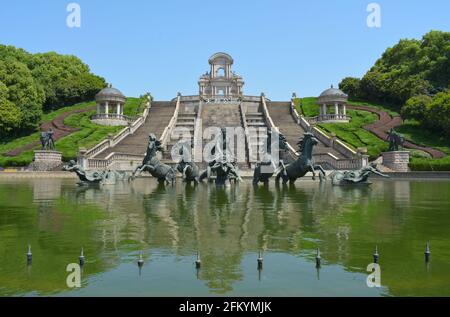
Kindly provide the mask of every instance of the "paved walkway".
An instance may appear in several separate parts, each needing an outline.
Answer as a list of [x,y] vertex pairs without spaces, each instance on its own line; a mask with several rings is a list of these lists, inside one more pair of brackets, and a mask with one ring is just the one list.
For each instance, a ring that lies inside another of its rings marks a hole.
[[[92,106],[87,108],[74,110],[69,112],[64,113],[52,120],[53,121],[43,123],[40,127],[42,131],[48,131],[51,127],[55,133],[53,137],[55,141],[71,134],[75,132],[80,130],[80,129],[68,127],[64,125],[64,120],[71,115],[78,113],[82,113],[94,110],[96,106]],[[32,150],[41,144],[40,141],[36,141],[20,147],[19,147],[8,152],[3,155],[12,157],[17,156],[26,151]]]
[[[395,128],[402,125],[402,120],[400,116],[391,117],[387,112],[369,107],[363,106],[351,106],[347,106],[348,109],[360,110],[378,114],[379,120],[371,124],[364,126],[363,128],[371,132],[381,139],[386,141],[388,137],[388,133],[391,128]],[[414,149],[424,151],[430,154],[434,158],[442,158],[448,155],[443,152],[433,148],[421,146],[406,140],[403,146],[410,149]]]

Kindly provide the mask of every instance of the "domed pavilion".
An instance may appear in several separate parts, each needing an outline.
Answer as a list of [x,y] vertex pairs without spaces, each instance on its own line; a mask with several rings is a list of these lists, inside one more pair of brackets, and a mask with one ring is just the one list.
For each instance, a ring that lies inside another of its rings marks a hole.
[[117,89],[110,86],[103,89],[95,96],[97,107],[97,113],[92,119],[92,121],[98,124],[103,125],[114,126],[127,125],[129,118],[123,115],[124,106],[126,101],[126,97]]
[[[350,119],[347,115],[346,110],[348,99],[348,95],[343,92],[342,90],[335,88],[331,84],[331,88],[326,90],[321,93],[317,100],[320,110],[320,114],[317,121],[326,122],[349,122]],[[328,107],[334,107],[334,114],[332,111],[328,111]]]

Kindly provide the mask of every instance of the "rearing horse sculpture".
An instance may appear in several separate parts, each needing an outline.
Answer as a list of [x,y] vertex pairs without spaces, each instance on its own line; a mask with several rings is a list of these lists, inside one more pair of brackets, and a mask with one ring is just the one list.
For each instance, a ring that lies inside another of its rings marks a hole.
[[325,180],[326,176],[324,169],[319,165],[315,165],[312,158],[313,147],[319,143],[318,139],[314,137],[313,133],[308,132],[303,134],[303,138],[298,143],[299,149],[301,153],[300,157],[295,161],[285,167],[282,167],[280,171],[276,174],[276,181],[278,184],[281,177],[285,185],[288,181],[292,184],[299,178],[303,177],[309,172],[313,172],[313,180],[315,180],[315,171],[319,170],[320,181]]
[[179,143],[179,155],[181,155],[181,158],[176,167],[176,169],[181,173],[183,178],[183,182],[190,184],[192,181],[194,184],[198,184],[199,180],[200,173],[199,168],[192,160],[191,153],[192,146],[190,142]]
[[227,182],[225,181],[233,179],[236,181],[240,181],[242,180],[239,174],[238,167],[235,159],[231,152],[227,147],[227,144],[229,144],[229,140],[225,128],[221,128],[221,134],[211,152],[214,157],[208,164],[207,169],[203,171],[200,175],[199,180],[201,182],[206,178],[209,180],[211,180],[212,173],[216,175],[216,185],[223,186]]
[[[264,143],[261,162],[258,162],[255,168],[253,178],[253,184],[256,185],[260,182],[263,182],[266,186],[270,179],[275,173],[279,166],[284,167],[284,163],[281,157],[282,151],[287,151],[287,145],[286,138],[280,133],[272,130],[267,132],[267,138]],[[274,159],[274,154],[278,154],[278,160]],[[276,144],[276,139],[278,139],[278,144]]]
[[137,167],[132,176],[133,179],[140,175],[142,172],[147,171],[161,183],[164,182],[170,183],[173,185],[176,179],[176,173],[174,169],[168,165],[161,162],[157,157],[157,152],[163,150],[161,146],[161,141],[157,140],[155,134],[149,134],[149,141],[147,151],[145,157],[141,166]]

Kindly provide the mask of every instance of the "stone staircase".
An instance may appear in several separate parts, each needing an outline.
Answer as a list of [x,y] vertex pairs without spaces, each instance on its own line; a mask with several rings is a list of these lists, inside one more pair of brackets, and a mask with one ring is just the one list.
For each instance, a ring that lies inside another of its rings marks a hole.
[[167,148],[163,155],[163,161],[166,163],[173,163],[172,160],[171,153],[173,146],[179,142],[183,136],[184,131],[189,132],[190,136],[190,141],[193,146],[194,142],[194,134],[197,115],[195,112],[179,112],[176,123],[174,129],[171,134],[169,141],[167,143]]
[[[278,128],[282,134],[286,137],[288,143],[296,150],[298,150],[297,144],[301,137],[306,131],[295,121],[291,114],[291,102],[278,102],[266,101],[268,111],[274,123]],[[319,144],[314,147],[314,156],[325,155],[329,153],[339,159],[345,158],[341,153],[319,141]]]
[[148,116],[144,124],[133,134],[127,136],[119,143],[115,146],[105,150],[96,155],[95,158],[103,159],[112,153],[122,153],[134,155],[140,155],[144,156],[147,148],[149,134],[151,133],[155,134],[159,138],[160,138],[174,114],[176,103],[175,101],[162,101],[158,102],[153,102]]
[[[225,128],[235,127],[239,127],[243,128],[243,123],[239,104],[215,103],[213,104],[206,104],[202,107],[202,111],[201,115],[203,131],[208,128],[212,127]],[[238,167],[241,169],[248,169],[248,157],[246,157],[246,162],[238,162]],[[203,139],[203,143],[204,145],[210,142],[210,139]],[[234,151],[236,155],[237,152],[237,141],[235,138],[235,146]],[[200,164],[204,167],[206,167],[205,163]]]
[[247,126],[249,129],[249,135],[248,139],[249,145],[249,154],[252,159],[252,167],[254,168],[256,162],[260,160],[260,158],[258,154],[262,149],[265,145],[265,141],[267,138],[267,125],[263,113],[259,112],[249,112],[245,114]]

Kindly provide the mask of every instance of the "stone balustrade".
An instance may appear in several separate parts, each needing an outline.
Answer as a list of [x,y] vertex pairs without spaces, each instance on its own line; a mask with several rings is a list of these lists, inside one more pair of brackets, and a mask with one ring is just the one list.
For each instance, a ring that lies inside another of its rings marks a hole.
[[137,118],[125,128],[121,130],[117,135],[111,136],[107,139],[101,142],[92,148],[88,150],[80,149],[78,159],[78,163],[88,169],[105,169],[109,166],[111,162],[107,159],[94,159],[94,157],[106,150],[116,145],[129,135],[135,133],[135,131],[139,129],[146,120],[149,114],[151,107],[151,102],[149,102],[142,115]]

